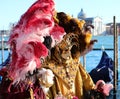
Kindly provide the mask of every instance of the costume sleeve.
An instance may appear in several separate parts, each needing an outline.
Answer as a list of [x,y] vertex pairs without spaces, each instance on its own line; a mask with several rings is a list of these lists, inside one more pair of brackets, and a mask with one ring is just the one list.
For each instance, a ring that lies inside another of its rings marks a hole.
[[95,85],[91,77],[90,76],[81,64],[80,63],[79,67],[82,78],[83,84],[84,89],[87,91],[95,88]]

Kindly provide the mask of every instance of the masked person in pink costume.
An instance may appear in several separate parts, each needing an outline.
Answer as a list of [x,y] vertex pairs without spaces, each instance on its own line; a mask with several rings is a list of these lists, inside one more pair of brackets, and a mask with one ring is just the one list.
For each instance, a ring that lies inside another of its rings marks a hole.
[[[8,43],[10,46],[12,54],[11,55],[10,65],[4,68],[0,71],[1,76],[3,77],[2,81],[0,85],[0,99],[45,99],[45,94],[42,87],[39,82],[39,77],[41,77],[38,68],[41,68],[41,60],[45,58],[48,55],[49,51],[49,47],[53,47],[54,46],[56,41],[60,42],[62,37],[65,33],[63,28],[54,23],[54,19],[55,9],[55,5],[53,0],[37,0],[21,17],[17,24],[15,25],[11,31],[11,34]],[[48,47],[46,44],[46,38],[49,38],[50,42],[52,39],[52,43],[51,41]]]

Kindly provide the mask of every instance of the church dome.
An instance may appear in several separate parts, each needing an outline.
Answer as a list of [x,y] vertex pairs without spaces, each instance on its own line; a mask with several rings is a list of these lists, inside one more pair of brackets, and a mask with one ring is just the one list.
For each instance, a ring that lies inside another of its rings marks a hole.
[[78,14],[78,19],[85,19],[86,18],[86,14],[84,12],[82,8],[81,10]]

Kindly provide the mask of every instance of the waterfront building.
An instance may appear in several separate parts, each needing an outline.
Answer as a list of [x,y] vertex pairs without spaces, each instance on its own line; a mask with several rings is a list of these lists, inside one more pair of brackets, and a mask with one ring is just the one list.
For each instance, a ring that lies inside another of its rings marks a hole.
[[[114,33],[114,30],[113,23],[107,23],[106,26],[106,34],[111,35],[115,34]],[[118,35],[120,35],[120,23],[116,23]]]
[[7,41],[8,41],[10,34],[10,30],[0,30],[0,49],[4,48],[7,49],[8,49]]

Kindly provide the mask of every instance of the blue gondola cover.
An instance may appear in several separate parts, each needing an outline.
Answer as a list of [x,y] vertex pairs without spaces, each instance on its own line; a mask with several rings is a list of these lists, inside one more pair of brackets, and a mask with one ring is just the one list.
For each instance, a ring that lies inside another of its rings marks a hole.
[[10,52],[6,60],[1,64],[0,65],[1,68],[9,64],[11,57],[11,55]]
[[111,57],[109,57],[109,55],[104,51],[103,51],[101,59],[99,63],[95,68],[90,71],[90,73],[89,73],[95,84],[98,80],[104,80],[105,82],[109,82],[113,81],[113,65],[114,63]]
[[[0,69],[4,67],[5,66],[7,66],[10,62],[11,56],[10,52],[6,60],[1,64],[0,65]],[[0,76],[0,83],[2,79],[2,76]]]

